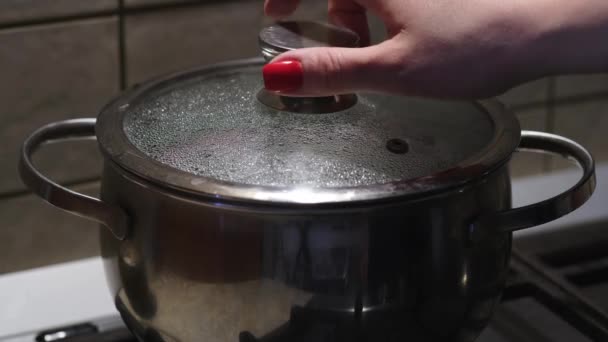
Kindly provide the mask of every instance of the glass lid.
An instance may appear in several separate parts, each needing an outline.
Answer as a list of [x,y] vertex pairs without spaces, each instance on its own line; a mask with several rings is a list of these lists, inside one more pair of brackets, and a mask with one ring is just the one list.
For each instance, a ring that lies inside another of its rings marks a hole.
[[364,93],[322,98],[287,98],[265,93],[260,71],[265,62],[259,59],[220,64],[169,76],[138,87],[106,106],[98,118],[97,133],[102,150],[114,161],[127,170],[156,183],[176,190],[233,201],[260,202],[289,205],[319,205],[389,199],[397,197],[423,195],[457,186],[478,178],[506,161],[519,142],[520,129],[516,119],[495,102],[458,102],[379,94]]

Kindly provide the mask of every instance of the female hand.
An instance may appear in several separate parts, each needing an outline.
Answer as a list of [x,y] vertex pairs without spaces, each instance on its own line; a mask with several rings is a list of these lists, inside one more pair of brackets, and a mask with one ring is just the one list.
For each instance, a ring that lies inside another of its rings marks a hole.
[[[366,16],[368,10],[380,18],[385,24],[389,39],[377,45],[358,48],[313,48],[290,51],[279,56],[264,68],[265,88],[289,96],[318,96],[363,91],[370,91],[445,98],[483,98],[497,95],[520,83],[553,74],[608,71],[608,1],[604,0],[370,0],[329,0],[329,17],[331,22],[351,29],[359,34],[363,41],[368,41],[369,31]],[[299,0],[265,0],[265,14],[278,18],[289,16],[298,6]]]

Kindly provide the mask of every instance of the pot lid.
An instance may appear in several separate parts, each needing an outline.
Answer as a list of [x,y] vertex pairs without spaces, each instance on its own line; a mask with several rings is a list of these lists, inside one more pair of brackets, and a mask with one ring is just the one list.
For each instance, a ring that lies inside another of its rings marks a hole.
[[135,88],[106,106],[98,117],[97,135],[102,151],[121,167],[161,186],[202,196],[230,201],[295,206],[320,206],[394,199],[398,197],[429,195],[477,179],[507,161],[519,142],[520,128],[514,116],[495,101],[459,102],[380,94],[363,93],[320,98],[286,98],[264,92],[261,74],[262,58],[219,64],[164,77]]

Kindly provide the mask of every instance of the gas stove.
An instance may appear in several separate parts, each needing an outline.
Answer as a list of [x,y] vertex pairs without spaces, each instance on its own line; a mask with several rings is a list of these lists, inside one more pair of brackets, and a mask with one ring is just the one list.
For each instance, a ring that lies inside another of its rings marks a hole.
[[[567,342],[608,341],[608,236],[608,164],[597,166],[598,187],[595,195],[582,209],[562,219],[515,235],[510,274],[506,290],[489,326],[479,338],[478,342]],[[65,342],[119,342],[136,341],[124,325],[114,306],[105,282],[102,263],[98,257],[74,262],[0,276],[0,292],[2,296],[0,311],[0,342],[60,341]],[[572,184],[577,175],[575,171],[566,170],[547,176],[518,179],[513,182],[514,203],[519,205],[557,194],[565,184]],[[268,341],[267,338],[257,339],[242,333],[235,341],[242,342]]]

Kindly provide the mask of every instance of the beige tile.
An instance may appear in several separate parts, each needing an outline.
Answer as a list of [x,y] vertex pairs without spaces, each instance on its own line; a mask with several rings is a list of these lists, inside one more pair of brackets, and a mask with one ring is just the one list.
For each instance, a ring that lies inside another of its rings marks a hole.
[[328,4],[327,0],[308,0],[306,1],[301,1],[300,5],[294,14],[290,18],[294,20],[311,20],[328,21],[327,12]]
[[557,78],[556,89],[556,94],[558,98],[583,95],[593,93],[603,92],[604,93],[608,93],[608,73],[603,74],[583,75],[562,76]]
[[[3,108],[0,112],[0,163],[0,193],[23,189],[16,171],[19,147],[26,136],[42,125],[53,121],[78,117],[95,117],[102,105],[118,93],[117,19],[107,18],[33,27],[25,29],[13,29],[0,31],[0,74],[2,78],[0,85],[0,100]],[[38,160],[43,171],[58,181],[65,181],[89,178],[99,174],[100,162],[95,144],[71,144],[62,146],[58,145],[40,151]]]
[[518,86],[506,92],[497,98],[506,105],[511,107],[515,106],[524,105],[535,103],[540,104],[545,103],[547,100],[549,79],[545,78]]
[[[538,174],[543,172],[544,156],[528,152],[515,152],[510,163],[511,176],[515,178]],[[524,111],[517,112],[517,114],[522,130],[527,130],[546,131],[546,124],[547,112],[546,107],[540,106]]]
[[547,108],[544,106],[537,106],[530,109],[515,112],[519,122],[522,130],[547,131]]
[[[555,133],[559,134],[576,141],[589,150],[595,158],[597,162],[608,162],[608,99],[605,100],[591,101],[581,104],[564,106],[560,106],[556,109],[555,124]],[[555,169],[567,167],[575,167],[570,164],[562,161],[556,161],[552,164]]]
[[376,44],[381,42],[387,39],[387,35],[385,26],[383,22],[376,16],[372,14],[368,13],[368,21],[370,28],[370,39],[372,44]]
[[0,3],[0,23],[7,23],[32,20],[44,18],[57,17],[96,12],[99,11],[116,9],[118,4],[118,0],[24,0],[2,0]]
[[[0,220],[2,224],[0,231],[0,274],[74,260],[97,255],[99,254],[98,239],[98,225],[87,220],[64,212],[44,202],[39,198],[32,195],[11,199],[0,200]],[[85,186],[73,188],[95,197],[98,192],[98,184],[92,184]]]
[[[126,31],[128,70],[128,79],[130,84],[141,82],[157,75],[212,63],[235,59],[260,56],[257,37],[259,30],[273,21],[263,15],[262,1],[227,1],[225,2],[212,2],[208,4],[194,7],[171,9],[131,15],[126,18]],[[326,1],[304,1],[292,19],[307,19],[326,20]]]

